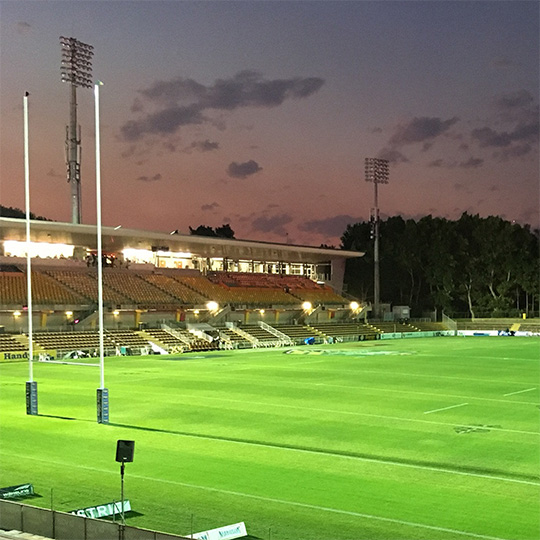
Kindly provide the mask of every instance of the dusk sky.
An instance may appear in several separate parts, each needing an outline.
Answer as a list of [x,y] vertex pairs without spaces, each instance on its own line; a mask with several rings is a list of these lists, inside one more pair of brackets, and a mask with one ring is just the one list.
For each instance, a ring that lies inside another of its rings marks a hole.
[[[389,184],[379,187],[379,204],[382,217],[399,215],[416,219],[429,214],[456,219],[465,211],[539,226],[539,2],[535,1],[175,1],[0,1],[0,204],[24,209],[23,94],[29,92],[31,212],[59,221],[71,221],[70,188],[66,181],[65,136],[69,115],[69,86],[60,81],[60,36],[74,37],[94,46],[93,79],[104,81],[100,91],[103,225],[188,233],[189,226],[230,224],[237,238],[313,245],[338,243],[347,224],[369,219],[374,187],[364,181],[364,158],[381,157],[391,160]],[[96,224],[94,100],[92,89],[79,89],[78,96],[82,141],[82,223]]]

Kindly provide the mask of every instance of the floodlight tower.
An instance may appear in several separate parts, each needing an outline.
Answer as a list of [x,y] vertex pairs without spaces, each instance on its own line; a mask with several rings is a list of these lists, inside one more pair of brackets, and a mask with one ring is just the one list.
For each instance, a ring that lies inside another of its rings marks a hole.
[[91,79],[92,67],[93,46],[81,42],[74,38],[60,36],[60,43],[62,52],[61,71],[61,80],[71,85],[70,109],[70,119],[69,124],[66,128],[66,154],[67,176],[68,181],[71,185],[72,213],[72,223],[81,224],[81,197],[80,174],[81,146],[80,127],[77,123],[77,102],[76,91],[77,87],[90,88],[94,85]]
[[387,184],[389,179],[389,160],[373,158],[365,158],[365,181],[374,183],[374,207],[371,211],[372,237],[374,238],[374,311],[373,309],[374,318],[380,317],[380,284],[379,261],[379,219],[378,196],[378,184]]

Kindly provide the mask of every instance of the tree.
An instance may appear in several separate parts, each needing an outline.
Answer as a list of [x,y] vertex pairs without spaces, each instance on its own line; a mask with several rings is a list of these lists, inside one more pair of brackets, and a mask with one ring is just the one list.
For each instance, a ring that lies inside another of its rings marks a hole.
[[201,236],[214,237],[226,238],[235,239],[234,232],[230,226],[230,224],[225,224],[215,229],[209,226],[201,225],[194,229],[190,226],[189,229],[191,235],[197,235]]

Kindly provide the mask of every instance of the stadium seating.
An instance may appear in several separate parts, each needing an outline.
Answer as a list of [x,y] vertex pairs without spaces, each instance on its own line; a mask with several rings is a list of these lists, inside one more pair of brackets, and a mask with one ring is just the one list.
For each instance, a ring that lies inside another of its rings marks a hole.
[[[88,300],[76,292],[69,289],[49,276],[39,271],[32,271],[32,277],[31,281],[32,289],[32,297],[34,305],[68,305],[87,304]],[[21,272],[0,272],[0,304],[5,305],[26,305],[28,296],[27,291],[27,277],[25,273]]]

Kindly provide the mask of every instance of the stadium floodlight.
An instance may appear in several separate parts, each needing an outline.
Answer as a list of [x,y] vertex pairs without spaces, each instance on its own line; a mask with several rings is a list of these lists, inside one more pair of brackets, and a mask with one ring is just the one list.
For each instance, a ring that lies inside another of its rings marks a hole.
[[219,307],[218,303],[214,301],[211,301],[207,303],[206,306],[209,311],[213,312],[217,311]]
[[354,301],[353,300],[350,304],[350,308],[352,311],[356,311],[358,310],[360,306],[359,306],[358,302]]
[[302,309],[305,311],[311,311],[312,307],[312,303],[308,301],[304,301],[302,305]]
[[380,314],[380,283],[379,260],[379,219],[378,196],[378,184],[387,184],[389,179],[389,164],[388,160],[375,158],[365,158],[365,181],[374,183],[374,207],[371,214],[372,236],[374,240],[374,318],[379,318]]
[[81,148],[80,125],[77,131],[77,104],[76,91],[77,87],[92,88],[92,66],[93,46],[84,43],[74,38],[61,36],[60,41],[62,58],[61,65],[61,81],[70,84],[71,89],[70,106],[70,121],[66,131],[66,153],[67,179],[71,186],[72,210],[72,223],[81,224],[81,196],[80,175],[81,167],[80,162]]

